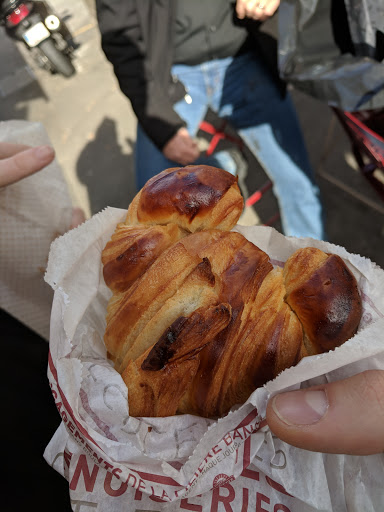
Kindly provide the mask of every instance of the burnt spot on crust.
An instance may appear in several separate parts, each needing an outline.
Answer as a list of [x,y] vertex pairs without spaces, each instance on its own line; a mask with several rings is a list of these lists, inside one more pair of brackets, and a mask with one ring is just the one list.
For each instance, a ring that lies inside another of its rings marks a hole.
[[315,344],[321,353],[342,344],[356,333],[362,313],[362,304],[356,280],[339,256],[331,255],[311,277],[306,283],[295,290],[288,296],[288,302],[299,318],[309,339]]
[[175,320],[164,332],[160,338],[150,351],[148,355],[141,365],[141,370],[152,371],[158,371],[163,369],[169,363],[190,359],[200,352],[202,348],[206,345],[222,330],[226,328],[231,318],[232,310],[229,304],[220,303],[206,308],[200,308],[187,317],[182,316]]
[[215,277],[212,271],[211,263],[207,257],[204,257],[201,263],[198,264],[195,270],[198,276],[204,281],[211,286],[215,286]]
[[162,174],[157,179],[150,182],[143,188],[140,201],[140,208],[143,213],[150,215],[154,212],[161,213],[166,213],[177,212],[178,214],[188,218],[191,223],[198,214],[215,206],[233,184],[237,182],[237,178],[225,171],[209,166],[195,166],[193,173],[189,167],[183,168],[177,168],[166,174]]
[[186,317],[179,317],[163,334],[152,348],[147,357],[143,362],[140,368],[145,371],[158,371],[164,368],[168,361],[174,356],[175,350],[172,345],[175,343],[187,319]]

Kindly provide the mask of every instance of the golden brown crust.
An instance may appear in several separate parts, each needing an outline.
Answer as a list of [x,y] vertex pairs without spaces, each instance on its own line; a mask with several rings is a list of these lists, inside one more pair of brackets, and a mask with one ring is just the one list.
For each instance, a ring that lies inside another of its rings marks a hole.
[[285,263],[283,271],[286,290],[287,295],[307,281],[315,269],[321,266],[323,262],[327,259],[328,255],[319,249],[311,247],[296,250]]
[[126,223],[133,225],[139,223],[144,225],[173,223],[190,232],[213,228],[229,230],[235,226],[243,210],[243,200],[237,182],[237,178],[227,172],[211,167],[202,165],[168,169],[149,180],[136,197],[128,211]]
[[204,166],[168,169],[150,180],[137,195],[128,210],[126,224],[120,224],[103,252],[104,278],[114,294],[108,305],[105,343],[109,354],[128,387],[130,414],[134,416],[167,416],[179,413],[187,413],[210,417],[223,416],[232,406],[246,401],[252,391],[308,355],[332,349],[345,341],[355,333],[361,316],[361,301],[356,281],[342,259],[313,248],[299,249],[288,259],[283,269],[274,269],[266,254],[238,233],[230,231],[240,214],[243,204],[235,178],[224,171]]
[[105,282],[110,289],[114,292],[121,292],[127,290],[135,280],[141,276],[149,267],[164,251],[187,233],[174,224],[169,224],[165,226],[128,226],[124,223],[120,223],[102,253],[103,274]]
[[189,317],[181,317],[175,320],[164,332],[155,344],[134,361],[130,361],[122,376],[129,389],[133,390],[129,396],[130,414],[137,416],[166,416],[175,414],[178,408],[180,399],[191,381],[198,367],[199,361],[197,357],[202,348],[227,326],[231,317],[231,307],[227,304],[219,304],[208,308],[200,308],[192,313]]
[[146,357],[146,352],[139,360],[131,361],[121,375],[128,388],[129,415],[136,417],[164,417],[176,415],[180,398],[190,383],[195,373],[199,363],[198,358],[192,358],[181,363],[169,364],[163,369],[156,372],[149,372],[141,369],[141,360]]
[[180,317],[167,328],[159,339],[153,346],[141,366],[142,370],[155,371],[163,369],[166,365],[193,357],[220,332],[229,324],[231,318],[232,310],[230,304],[219,304],[217,305],[200,308],[187,317]]
[[109,352],[120,362],[133,344],[136,338],[151,319],[160,309],[167,300],[175,294],[187,277],[200,262],[198,258],[191,256],[179,242],[167,249],[130,288],[119,296],[117,303],[109,304],[107,312],[107,326],[104,337],[104,341]]
[[[303,282],[302,278],[294,288],[292,279],[286,300],[300,320],[305,332],[307,350],[311,355],[331,350],[340,345],[356,333],[362,313],[362,304],[356,280],[341,258],[336,255],[326,255],[323,259],[313,266],[312,271]],[[303,249],[297,252],[289,262],[289,266],[299,265],[301,260],[309,250]]]
[[248,289],[242,288],[239,281],[238,289],[239,293],[235,300],[232,296],[233,313],[232,320],[227,329],[223,331],[208,345],[201,352],[199,369],[180,406],[180,411],[210,417],[220,416],[227,412],[233,405],[244,402],[253,390],[276,376],[285,368],[297,363],[302,340],[302,329],[300,323],[283,299],[285,292],[281,270],[272,270],[268,261],[263,264],[259,261],[257,270],[248,282]]
[[[152,346],[155,340],[159,338],[164,331],[175,321],[180,317],[188,317],[199,308],[207,308],[218,303],[217,283],[211,269],[209,261],[202,261],[198,262],[186,277],[180,286],[176,289],[177,283],[173,282],[169,282],[167,289],[168,297],[161,306],[152,316],[146,324],[142,326],[133,343],[125,355],[120,367],[124,368],[131,359],[135,359],[141,355],[143,351]],[[129,329],[129,323],[127,327]]]
[[[232,308],[232,318],[228,327],[217,336],[200,354],[200,363],[198,374],[183,400],[182,411],[210,417],[223,414],[227,409],[230,394],[239,393],[229,384],[233,374],[228,372],[233,367],[237,372],[234,360],[240,340],[244,337],[247,326],[247,314],[252,310],[246,307],[257,294],[259,288],[265,277],[272,269],[268,256],[238,233],[224,233],[219,240],[204,248],[204,255],[208,256],[220,277],[220,298],[230,303]],[[182,241],[185,245],[191,241],[188,237]],[[230,379],[225,377],[231,375]]]

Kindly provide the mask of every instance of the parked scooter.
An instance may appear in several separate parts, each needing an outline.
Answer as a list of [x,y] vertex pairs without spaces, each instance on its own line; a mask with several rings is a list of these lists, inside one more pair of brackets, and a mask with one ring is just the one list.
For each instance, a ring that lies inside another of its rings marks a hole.
[[70,77],[76,72],[72,62],[73,54],[75,47],[72,37],[65,23],[58,18],[44,1],[0,0],[0,24],[4,26],[8,35],[12,38],[19,41],[23,41],[39,66],[53,73],[60,73],[66,77]]

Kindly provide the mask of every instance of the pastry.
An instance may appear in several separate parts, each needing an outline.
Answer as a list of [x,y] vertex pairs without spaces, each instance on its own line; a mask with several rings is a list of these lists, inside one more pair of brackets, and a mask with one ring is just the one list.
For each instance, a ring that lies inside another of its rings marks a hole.
[[170,416],[180,413],[194,414],[210,418],[222,416],[237,404],[243,403],[253,391],[305,356],[325,352],[342,344],[356,332],[361,318],[361,302],[356,280],[342,259],[311,247],[296,251],[287,261],[283,269],[273,267],[268,255],[239,233],[231,231],[242,213],[243,200],[235,177],[225,171],[207,166],[188,166],[183,168],[167,169],[147,182],[130,205],[125,222],[118,225],[102,254],[104,280],[114,294],[108,304],[106,329],[104,339],[108,354],[127,386],[130,415],[135,416]]

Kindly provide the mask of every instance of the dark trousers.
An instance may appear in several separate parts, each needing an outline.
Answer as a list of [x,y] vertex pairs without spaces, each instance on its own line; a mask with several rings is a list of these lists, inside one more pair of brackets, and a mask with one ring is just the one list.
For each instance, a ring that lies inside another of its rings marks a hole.
[[12,317],[0,309],[0,335],[2,354],[0,359],[2,383],[1,387],[2,429],[3,483],[0,509],[4,512],[13,511],[36,510],[40,512],[65,512],[71,511],[67,481],[47,464],[43,457],[44,450],[60,423],[60,416],[54,404],[47,377],[48,343]]

